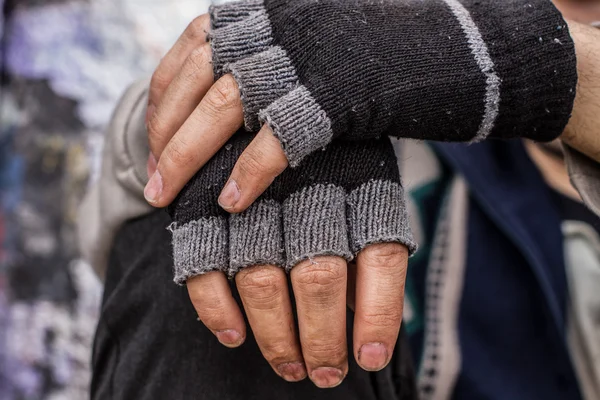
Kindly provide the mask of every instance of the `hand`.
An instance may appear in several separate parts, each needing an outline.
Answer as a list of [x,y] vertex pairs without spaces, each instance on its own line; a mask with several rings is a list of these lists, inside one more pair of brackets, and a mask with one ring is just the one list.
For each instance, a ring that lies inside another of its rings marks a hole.
[[[340,383],[348,370],[346,335],[346,301],[355,305],[353,350],[359,365],[368,370],[380,370],[390,361],[401,323],[403,291],[408,253],[414,251],[394,152],[388,139],[340,143],[308,157],[299,167],[285,171],[248,210],[241,214],[229,215],[217,205],[217,196],[235,162],[254,135],[239,132],[192,179],[169,209],[173,219],[173,251],[176,283],[187,284],[190,297],[201,320],[226,346],[237,347],[244,341],[246,329],[241,312],[231,294],[226,276],[234,277],[247,317],[263,355],[279,375],[290,381],[297,381],[309,376],[318,387],[333,387]],[[290,272],[297,313],[297,330],[290,298],[286,270]],[[346,262],[358,254],[354,268],[347,269]]]
[[[157,207],[164,207],[171,203],[178,193],[191,178],[224,144],[243,125],[243,109],[237,84],[230,74],[214,82],[211,46],[207,41],[210,24],[210,15],[203,15],[194,20],[163,59],[153,75],[150,87],[147,123],[151,153],[148,162],[148,171],[151,178],[146,188],[145,195],[149,203]],[[245,210],[289,164],[279,143],[266,125],[242,155],[232,172],[229,182],[220,202],[226,210],[233,213]]]
[[362,139],[388,135],[432,140],[459,141],[481,140],[489,136],[499,138],[525,137],[537,140],[552,140],[561,133],[571,114],[577,78],[573,42],[561,14],[546,0],[498,2],[431,0],[424,2],[365,1],[250,0],[212,8],[211,45],[206,42],[210,21],[207,15],[194,21],[165,58],[153,76],[149,114],[149,135],[152,152],[158,161],[158,170],[145,191],[149,201],[156,206],[166,206],[194,173],[244,124],[253,130],[264,124],[257,138],[240,157],[221,199],[222,207],[233,213],[245,210],[288,164],[292,166],[336,137]]

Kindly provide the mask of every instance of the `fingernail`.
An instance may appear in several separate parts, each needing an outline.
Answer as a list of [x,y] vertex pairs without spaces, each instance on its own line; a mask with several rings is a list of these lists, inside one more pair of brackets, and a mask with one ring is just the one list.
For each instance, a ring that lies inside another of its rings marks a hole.
[[242,344],[244,340],[238,332],[234,330],[225,330],[221,331],[217,331],[216,336],[220,343],[228,347],[236,347]]
[[157,165],[157,161],[153,154],[151,153],[150,153],[148,158],[147,165],[147,174],[148,178],[152,177],[156,171]]
[[296,362],[292,363],[288,363],[280,364],[277,368],[280,374],[286,381],[293,382],[297,382],[305,379],[307,375],[306,370],[303,363]]
[[227,210],[232,209],[235,205],[240,199],[241,195],[239,188],[236,182],[231,179],[226,185],[219,197],[218,202],[221,207]]
[[149,125],[150,120],[156,109],[156,107],[151,103],[149,103],[147,107],[147,110],[145,120],[145,124],[147,130],[148,127],[148,123]]
[[315,385],[321,388],[332,388],[339,385],[343,379],[343,374],[341,370],[335,368],[327,367],[321,367],[314,370],[311,374],[311,379]]
[[362,346],[361,347],[358,353],[358,362],[360,366],[364,369],[368,371],[378,371],[382,369],[387,363],[388,355],[387,350],[383,344],[379,343],[369,343]]
[[146,186],[144,191],[144,195],[146,199],[149,203],[157,203],[159,197],[162,191],[163,187],[162,178],[158,170],[152,175],[152,176]]

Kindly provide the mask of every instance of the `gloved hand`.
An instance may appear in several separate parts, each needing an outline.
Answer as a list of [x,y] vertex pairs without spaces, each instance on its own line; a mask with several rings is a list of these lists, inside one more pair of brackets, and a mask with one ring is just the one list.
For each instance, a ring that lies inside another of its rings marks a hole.
[[387,138],[356,142],[337,143],[306,158],[298,168],[285,170],[249,209],[240,214],[228,214],[218,204],[219,193],[237,159],[255,135],[240,131],[195,175],[168,209],[172,219],[173,251],[176,284],[184,284],[189,278],[212,271],[223,271],[231,278],[242,268],[255,265],[277,265],[289,270],[302,260],[321,255],[337,256],[349,261],[368,244],[396,242],[405,245],[412,254],[416,249],[408,224],[404,196],[393,147]]
[[522,137],[543,141],[553,140],[562,132],[571,114],[577,78],[574,46],[566,24],[551,2],[546,0],[508,0],[504,1],[458,0],[247,0],[211,7],[213,31],[210,35],[216,76],[232,73],[240,89],[246,127],[255,131],[262,123],[268,123],[282,145],[291,166],[337,137],[360,139],[385,135],[431,140],[458,141]]
[[[254,335],[263,355],[277,374],[289,381],[298,381],[308,376],[318,387],[333,387],[341,383],[348,371],[346,303],[354,307],[353,328],[353,353],[359,365],[366,370],[380,370],[391,361],[401,324],[404,287],[408,255],[416,250],[409,227],[404,197],[395,156],[389,139],[338,143],[305,158],[297,168],[285,171],[251,207],[241,214],[228,214],[216,203],[220,190],[236,160],[254,135],[239,131],[196,175],[182,191],[169,210],[174,222],[172,226],[175,281],[180,284],[186,283],[190,297],[200,319],[225,346],[234,347],[241,345],[246,336],[246,324],[238,306],[231,295],[226,276],[233,277]],[[294,292],[297,326],[290,298],[287,269]],[[345,264],[356,256],[354,264]]]
[[[220,204],[232,213],[246,209],[279,173],[336,138],[363,139],[386,135],[444,141],[473,141],[485,139],[522,137],[549,141],[561,133],[571,114],[577,79],[575,52],[566,22],[549,0],[316,0],[251,0],[212,7],[210,15],[202,15],[192,22],[156,70],[151,83],[148,115],[149,145],[159,164],[144,193],[148,201],[159,208],[170,203],[183,186],[243,123],[252,130],[265,122],[232,171]],[[268,153],[261,150],[266,147],[274,149]]]

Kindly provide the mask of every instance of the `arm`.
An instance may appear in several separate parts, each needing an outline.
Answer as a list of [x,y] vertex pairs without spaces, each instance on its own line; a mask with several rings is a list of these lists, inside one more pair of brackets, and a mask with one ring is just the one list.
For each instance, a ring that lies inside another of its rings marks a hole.
[[574,41],[577,55],[578,85],[571,119],[560,137],[564,144],[565,160],[568,169],[571,182],[587,206],[598,215],[600,215],[600,193],[598,183],[600,179],[600,119],[600,30],[585,24],[569,21],[569,28]]
[[[540,141],[554,140],[563,132],[572,112],[577,82],[575,47],[563,17],[547,0],[524,1],[432,0],[424,2],[371,2],[366,0],[334,1],[245,0],[212,9],[212,21],[205,15],[192,23],[154,73],[151,85],[148,121],[150,147],[159,164],[145,191],[146,199],[157,208],[169,204],[184,185],[243,124],[252,129],[263,128],[240,157],[221,196],[220,205],[233,214],[245,210],[289,164],[293,167],[309,154],[321,148],[336,137],[363,139],[390,134],[425,140],[460,141],[522,137]],[[239,20],[222,28],[218,22],[235,17]],[[279,151],[264,152],[265,147]]]
[[147,181],[145,167],[148,148],[143,121],[147,96],[148,80],[142,80],[131,86],[122,97],[113,114],[106,133],[102,158],[102,166],[97,180],[86,195],[80,208],[78,219],[78,230],[79,248],[84,259],[90,263],[100,278],[104,279],[108,262],[108,256],[114,237],[125,221],[146,215],[154,211],[143,198],[143,188]]
[[577,67],[579,76],[576,96],[572,116],[565,130],[561,136],[562,141],[596,161],[600,162],[600,30],[589,26],[569,21],[569,26],[575,45],[577,57]]

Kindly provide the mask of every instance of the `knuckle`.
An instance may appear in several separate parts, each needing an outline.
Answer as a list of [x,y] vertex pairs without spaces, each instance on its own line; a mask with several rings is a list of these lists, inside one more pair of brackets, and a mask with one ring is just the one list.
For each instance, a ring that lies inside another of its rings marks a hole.
[[317,296],[329,296],[336,295],[340,290],[345,288],[346,282],[346,268],[340,263],[328,261],[321,261],[315,264],[308,264],[296,267],[295,276],[298,287],[302,290]]
[[148,122],[147,126],[148,138],[151,144],[157,142],[161,142],[165,140],[168,136],[167,130],[163,123],[162,119],[156,111],[151,117]]
[[303,351],[305,355],[318,363],[323,363],[336,365],[340,365],[344,364],[347,357],[347,349],[345,341],[335,340],[314,339],[316,340],[308,340],[302,344]]
[[248,268],[239,272],[236,280],[236,284],[240,293],[246,300],[251,300],[253,309],[262,305],[266,306],[277,302],[282,298],[284,285],[286,285],[285,278],[281,276],[280,271],[276,270],[277,267],[263,267],[261,266]]
[[271,172],[269,167],[264,163],[265,155],[260,152],[260,150],[255,149],[251,148],[247,148],[241,155],[239,161],[239,170],[242,175],[246,176],[257,177],[263,174]]
[[227,325],[227,319],[225,311],[224,312],[225,307],[220,300],[219,296],[204,296],[190,292],[190,300],[199,317],[206,326],[212,329],[219,329],[219,328]]
[[156,96],[160,93],[164,92],[170,83],[170,77],[164,74],[163,73],[161,68],[159,67],[153,74],[151,78],[150,85],[150,98],[156,100]]
[[216,111],[222,111],[239,106],[240,102],[239,90],[236,81],[229,73],[220,79],[212,86],[208,100],[211,107]]
[[196,161],[196,155],[194,151],[189,151],[188,146],[181,138],[174,137],[169,143],[167,147],[164,152],[164,156],[174,165],[180,167],[187,167],[195,165]]
[[191,21],[185,31],[186,38],[192,41],[206,41],[206,39],[209,27],[209,14],[204,14],[197,17]]
[[366,313],[361,316],[361,320],[367,325],[377,328],[396,328],[400,326],[402,319],[402,314],[401,305],[398,305],[398,307],[389,307],[383,308],[376,312]]
[[185,66],[188,71],[187,77],[193,76],[197,71],[202,71],[208,67],[212,68],[211,61],[212,57],[210,49],[208,45],[204,45],[193,50],[188,57]]
[[261,344],[261,350],[265,358],[269,363],[279,364],[283,362],[290,361],[294,361],[294,354],[291,349],[292,349],[289,343],[282,341],[278,340],[273,342],[269,341]]
[[383,243],[379,244],[375,244],[368,247],[361,253],[361,261],[367,263],[370,267],[388,269],[400,269],[404,268],[408,260],[408,251],[405,246],[395,243]]

